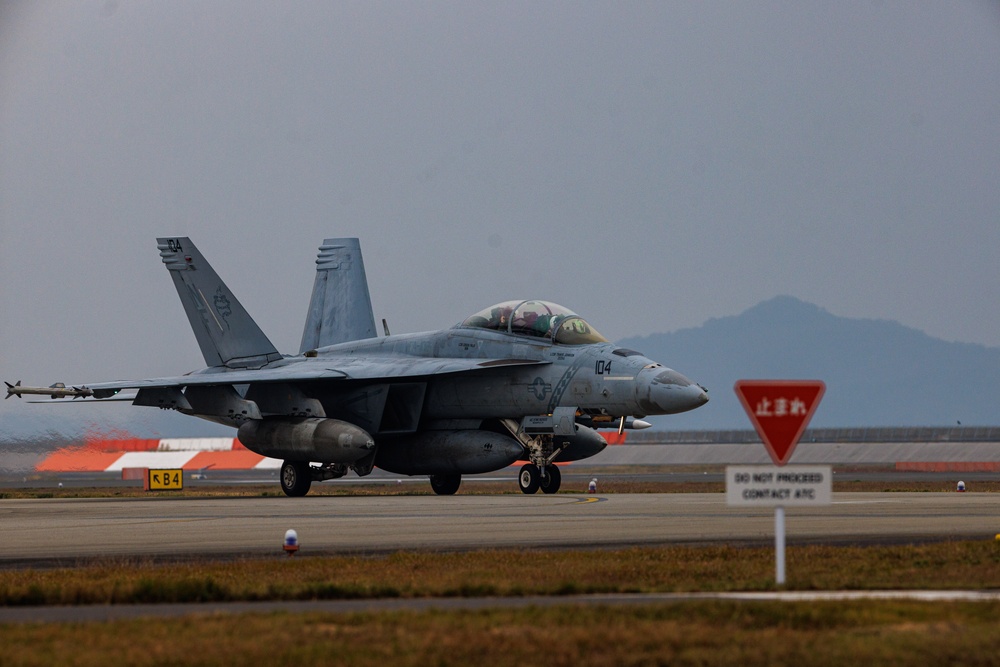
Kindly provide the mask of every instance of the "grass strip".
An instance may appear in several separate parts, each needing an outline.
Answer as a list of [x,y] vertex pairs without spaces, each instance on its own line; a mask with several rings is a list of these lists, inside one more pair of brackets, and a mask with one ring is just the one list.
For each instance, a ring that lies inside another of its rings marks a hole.
[[[774,590],[774,553],[771,547],[737,547],[721,545],[701,547],[670,546],[601,550],[538,551],[529,549],[476,551],[461,553],[403,552],[379,556],[274,557],[229,561],[158,563],[141,559],[114,559],[72,568],[18,569],[0,570],[0,605],[65,605],[224,601],[350,599],[401,597],[506,596],[652,592]],[[993,541],[964,541],[911,545],[841,547],[814,545],[787,548],[787,590],[1000,588],[1000,543]]]
[[92,624],[23,624],[0,626],[1,665],[191,664],[195,665],[328,664],[368,666],[455,665],[543,665],[583,667],[594,665],[849,665],[995,664],[1000,643],[999,604],[989,603],[868,602],[772,603],[688,602],[637,607],[565,606],[519,610],[396,612],[353,614],[257,614],[126,621]]

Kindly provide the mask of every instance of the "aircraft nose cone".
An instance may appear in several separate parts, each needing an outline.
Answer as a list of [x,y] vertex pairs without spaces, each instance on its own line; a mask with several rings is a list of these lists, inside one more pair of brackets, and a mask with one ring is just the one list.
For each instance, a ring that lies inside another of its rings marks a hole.
[[649,414],[674,414],[696,409],[709,401],[709,397],[705,389],[675,371],[667,369],[654,376],[649,383],[647,400],[656,411],[650,410]]
[[701,406],[710,401],[707,393],[699,386],[694,383],[686,387],[679,387],[675,385],[662,385],[653,391],[657,401],[666,414],[673,414],[692,410]]

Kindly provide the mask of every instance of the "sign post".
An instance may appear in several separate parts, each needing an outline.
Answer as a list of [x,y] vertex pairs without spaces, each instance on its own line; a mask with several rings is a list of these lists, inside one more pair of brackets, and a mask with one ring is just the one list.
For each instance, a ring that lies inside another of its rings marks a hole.
[[766,466],[728,466],[726,474],[727,504],[733,506],[775,506],[776,584],[785,584],[785,506],[829,505],[832,497],[832,471],[830,466],[792,466],[784,468],[826,390],[823,381],[753,380],[738,380],[734,390],[777,468]]

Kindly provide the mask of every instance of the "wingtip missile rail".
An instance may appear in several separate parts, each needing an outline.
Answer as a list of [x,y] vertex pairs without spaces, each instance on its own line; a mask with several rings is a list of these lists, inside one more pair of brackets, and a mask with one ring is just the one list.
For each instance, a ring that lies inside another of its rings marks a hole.
[[66,398],[85,398],[93,396],[93,391],[86,386],[78,387],[71,387],[67,388],[63,383],[56,383],[48,387],[36,387],[22,386],[20,380],[13,384],[5,382],[7,389],[5,400],[13,396],[20,398],[24,395],[46,395],[53,399]]

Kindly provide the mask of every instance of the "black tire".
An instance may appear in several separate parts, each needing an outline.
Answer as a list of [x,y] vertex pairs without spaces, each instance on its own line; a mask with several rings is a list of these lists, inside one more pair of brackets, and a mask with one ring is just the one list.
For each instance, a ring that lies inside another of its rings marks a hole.
[[461,474],[443,474],[441,475],[430,475],[430,481],[432,488],[437,495],[454,495],[460,487],[461,481]]
[[524,465],[520,470],[518,477],[518,483],[521,491],[526,494],[535,494],[539,488],[540,482],[540,469],[535,465],[530,463]]
[[306,495],[310,489],[312,480],[308,462],[294,461],[284,461],[281,468],[280,475],[280,480],[282,489],[287,496],[294,497],[301,497]]
[[554,465],[548,465],[545,469],[545,475],[540,480],[540,487],[543,492],[547,494],[553,494],[558,492],[561,484],[561,471]]

